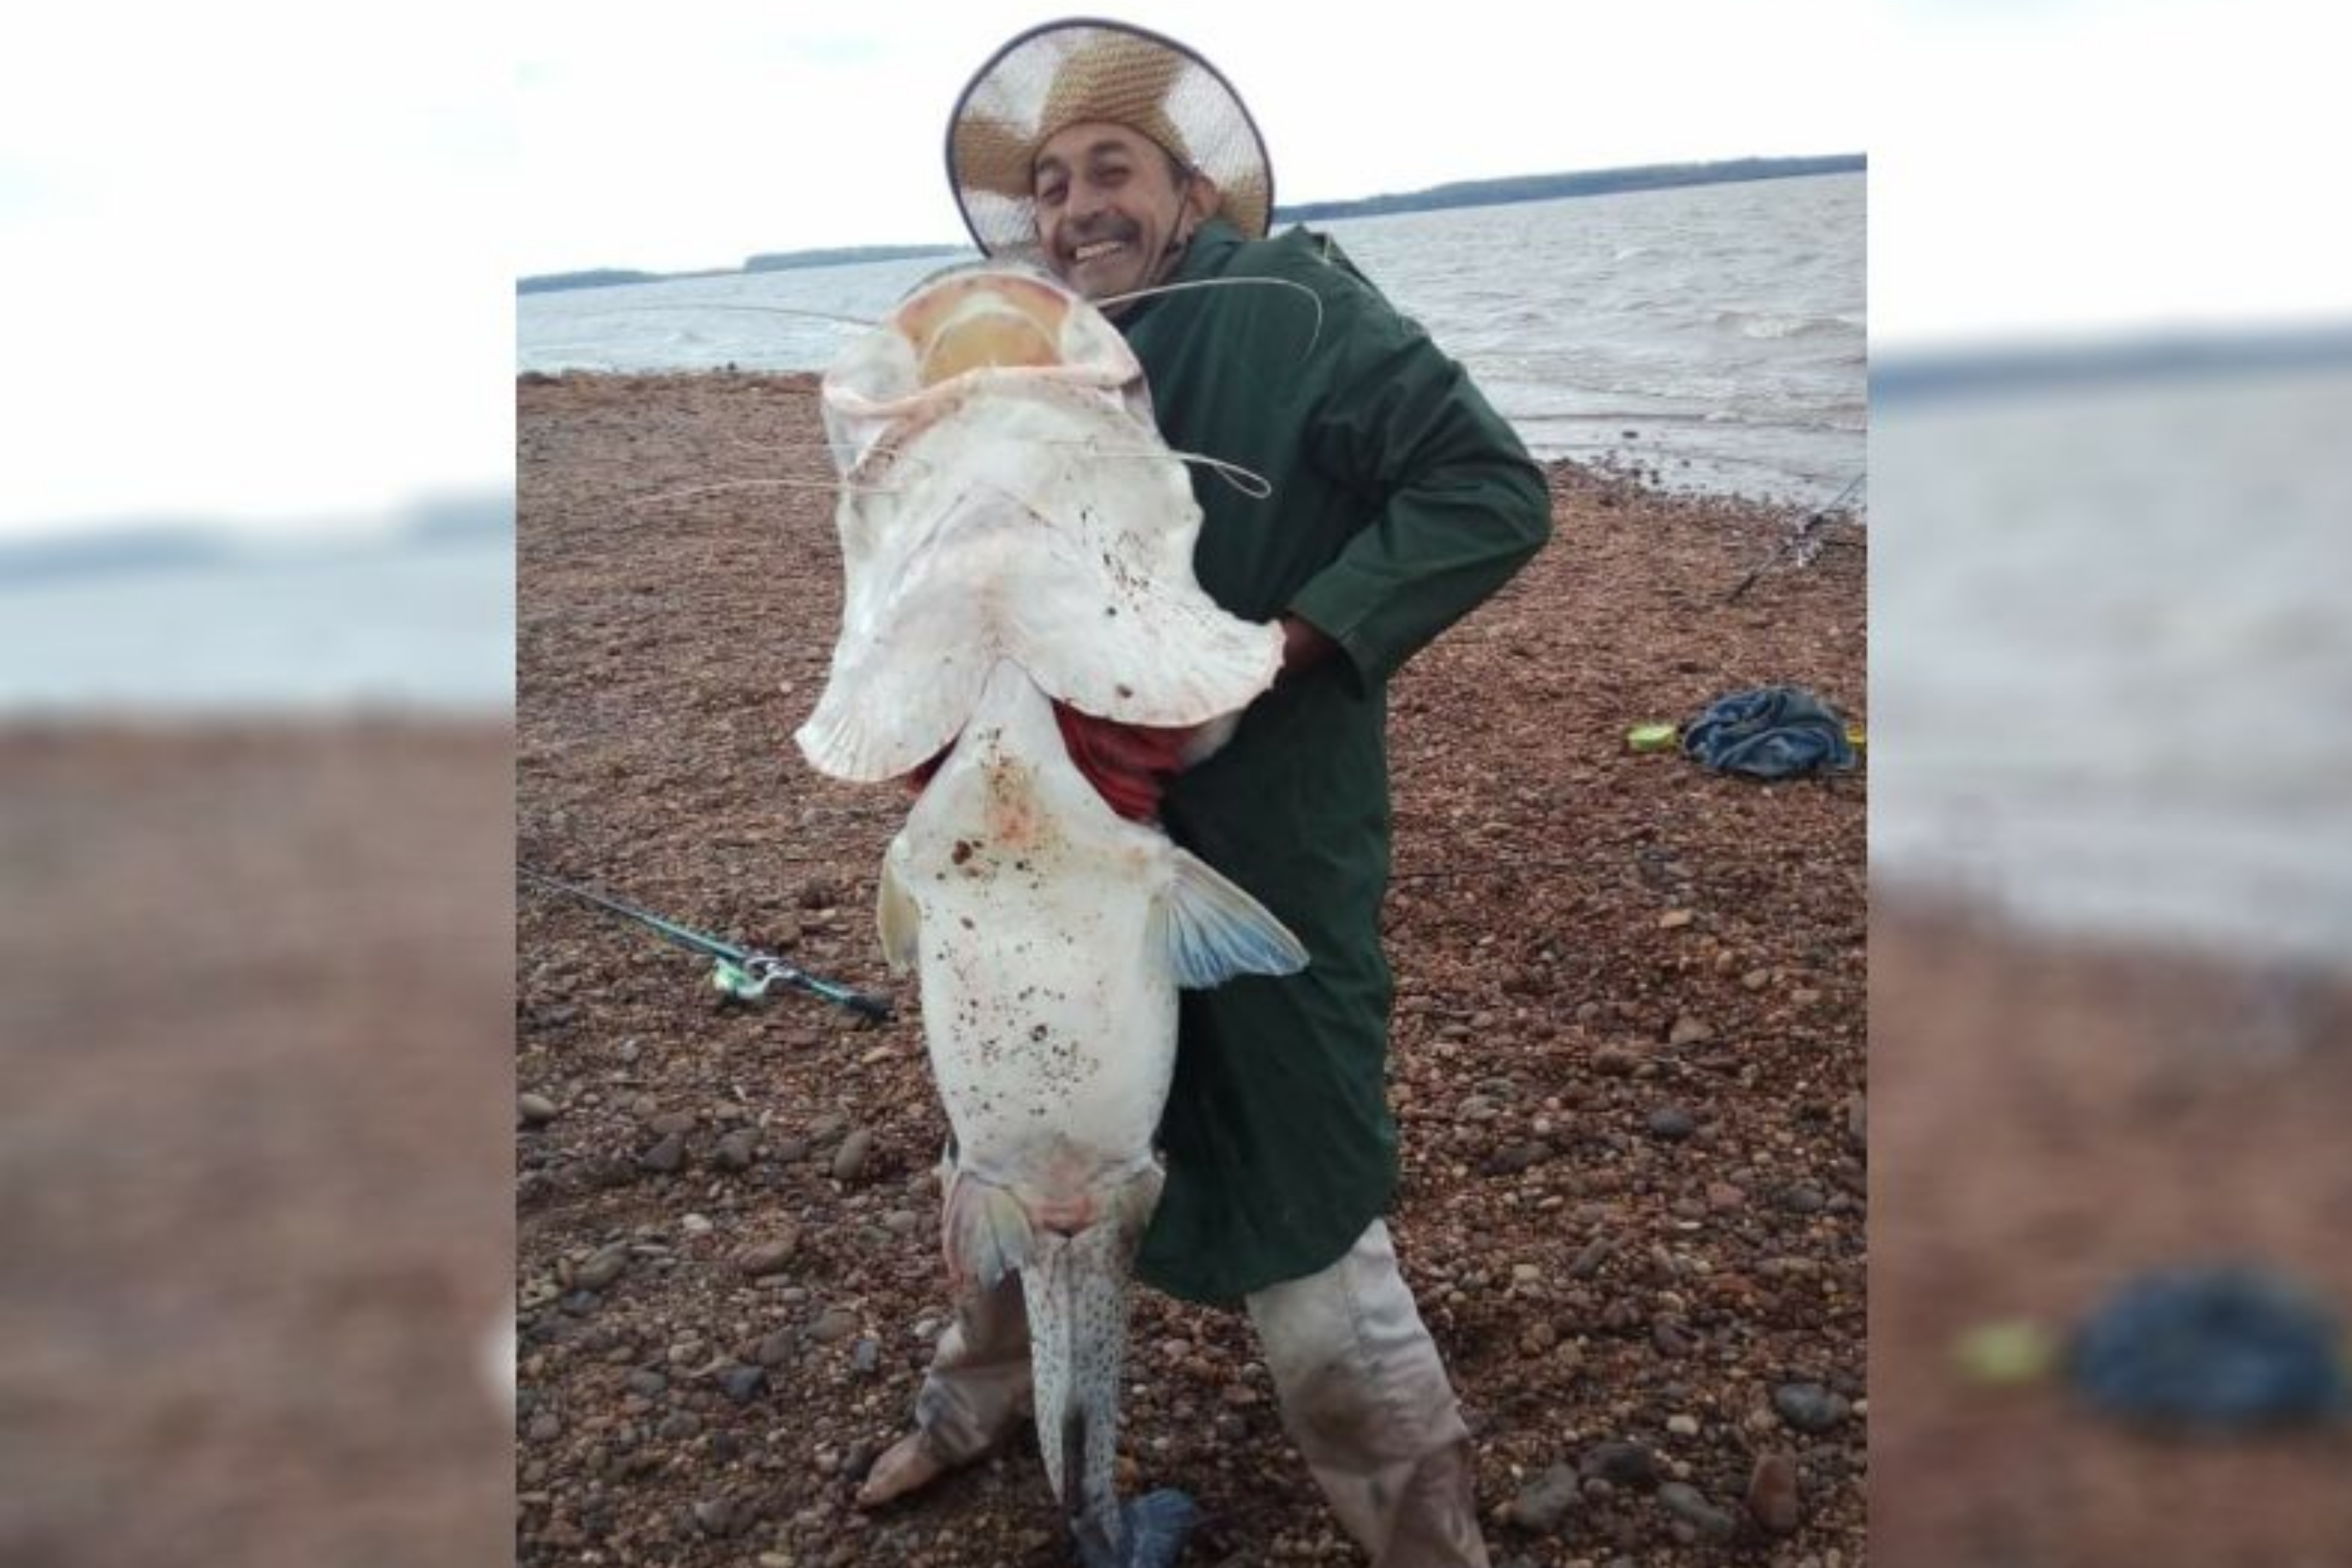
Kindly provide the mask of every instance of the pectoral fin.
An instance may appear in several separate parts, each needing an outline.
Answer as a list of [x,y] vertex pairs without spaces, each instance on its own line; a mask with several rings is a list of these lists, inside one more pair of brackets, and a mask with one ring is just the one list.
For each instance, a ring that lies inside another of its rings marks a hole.
[[1180,849],[1175,852],[1176,873],[1156,916],[1178,984],[1188,988],[1207,988],[1241,974],[1288,974],[1305,968],[1308,956],[1296,937],[1253,897],[1194,857]]
[[943,1219],[943,1247],[951,1281],[959,1293],[987,1290],[1031,1258],[1035,1240],[1027,1213],[1017,1195],[1004,1187],[959,1172],[949,1180]]
[[914,967],[919,954],[919,909],[900,880],[893,859],[886,854],[882,866],[877,899],[877,915],[879,936],[886,961],[894,973],[903,973]]

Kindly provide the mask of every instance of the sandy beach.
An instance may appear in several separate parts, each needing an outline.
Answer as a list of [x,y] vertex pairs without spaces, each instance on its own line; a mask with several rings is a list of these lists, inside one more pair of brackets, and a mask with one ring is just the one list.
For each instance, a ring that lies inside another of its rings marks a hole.
[[[1630,724],[1688,719],[1721,692],[1777,680],[1807,685],[1864,723],[1864,550],[1850,528],[1806,571],[1769,574],[1734,605],[1726,595],[1784,534],[1784,515],[1564,467],[1552,472],[1559,538],[1507,592],[1407,668],[1393,693],[1398,871],[1387,926],[1400,990],[1391,1076],[1406,1146],[1399,1247],[1466,1401],[1497,1562],[1864,1561],[1864,777],[1763,787],[1625,745]],[[518,1212],[522,1322],[520,1563],[1051,1564],[1066,1552],[1039,1463],[1027,1441],[910,1504],[868,1518],[848,1506],[856,1476],[902,1425],[944,1305],[931,1169],[943,1136],[911,1007],[878,1029],[803,1000],[720,1010],[696,960],[575,903],[529,893],[519,904]],[[905,800],[812,775],[789,742],[822,685],[840,600],[830,489],[810,377],[524,377],[520,388],[518,847],[523,860],[864,987],[892,990],[871,933],[874,875]],[[1208,1514],[1187,1560],[1221,1564],[1351,1559],[1279,1426],[1242,1319],[1140,1298],[1122,1439],[1128,1484],[1185,1486]],[[1769,1533],[1742,1500],[1762,1460],[1793,1468],[1797,1505]]]

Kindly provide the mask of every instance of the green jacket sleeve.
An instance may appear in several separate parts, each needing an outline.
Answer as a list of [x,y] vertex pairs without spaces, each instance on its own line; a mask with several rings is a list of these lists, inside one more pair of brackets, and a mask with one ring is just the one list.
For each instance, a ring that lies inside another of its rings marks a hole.
[[1375,504],[1376,519],[1293,596],[1290,610],[1336,639],[1365,683],[1383,681],[1423,647],[1497,590],[1548,541],[1551,531],[1548,487],[1521,443],[1462,369],[1362,279],[1328,240],[1300,249],[1296,279],[1315,289],[1326,313],[1315,353],[1319,406],[1307,431],[1309,460],[1335,481]]

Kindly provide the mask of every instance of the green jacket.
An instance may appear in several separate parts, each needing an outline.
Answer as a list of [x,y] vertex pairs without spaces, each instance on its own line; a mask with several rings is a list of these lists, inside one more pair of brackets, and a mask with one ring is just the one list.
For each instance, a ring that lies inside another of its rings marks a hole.
[[1193,483],[1205,514],[1194,563],[1201,584],[1227,609],[1255,621],[1294,613],[1332,637],[1343,650],[1252,705],[1227,749],[1172,783],[1162,805],[1172,836],[1253,893],[1304,942],[1311,963],[1297,977],[1243,979],[1185,995],[1176,1077],[1161,1130],[1170,1178],[1137,1263],[1142,1279],[1196,1301],[1226,1301],[1328,1266],[1388,1207],[1398,1173],[1397,1137],[1384,1087],[1391,981],[1380,944],[1380,911],[1391,859],[1385,731],[1387,681],[1406,658],[1502,585],[1549,537],[1549,495],[1539,469],[1465,373],[1379,294],[1327,238],[1301,229],[1254,243],[1220,220],[1198,231],[1177,279],[1275,277],[1311,289],[1322,310],[1290,287],[1225,287],[1164,295],[1139,304],[1120,325],[1146,370],[1160,430],[1174,448],[1242,465],[1272,483],[1271,498],[1255,500],[1202,468]]

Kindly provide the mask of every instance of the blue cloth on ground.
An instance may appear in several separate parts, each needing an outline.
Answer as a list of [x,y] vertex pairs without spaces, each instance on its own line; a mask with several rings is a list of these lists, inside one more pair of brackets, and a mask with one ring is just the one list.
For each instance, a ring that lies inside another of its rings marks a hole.
[[2108,1298],[2078,1330],[2068,1347],[2067,1370],[2073,1383],[2096,1408],[2121,1417],[2208,1429],[2231,1429],[2313,1419],[2352,1411],[2352,1376],[2343,1362],[2344,1328],[2325,1305],[2296,1283],[2263,1270],[2240,1266],[2210,1266],[2155,1272],[2129,1281]]
[[1824,768],[1846,770],[1855,766],[1855,753],[1839,713],[1812,693],[1798,686],[1776,685],[1732,693],[1716,700],[1685,729],[1683,752],[1713,770],[1769,779],[1795,776]]

